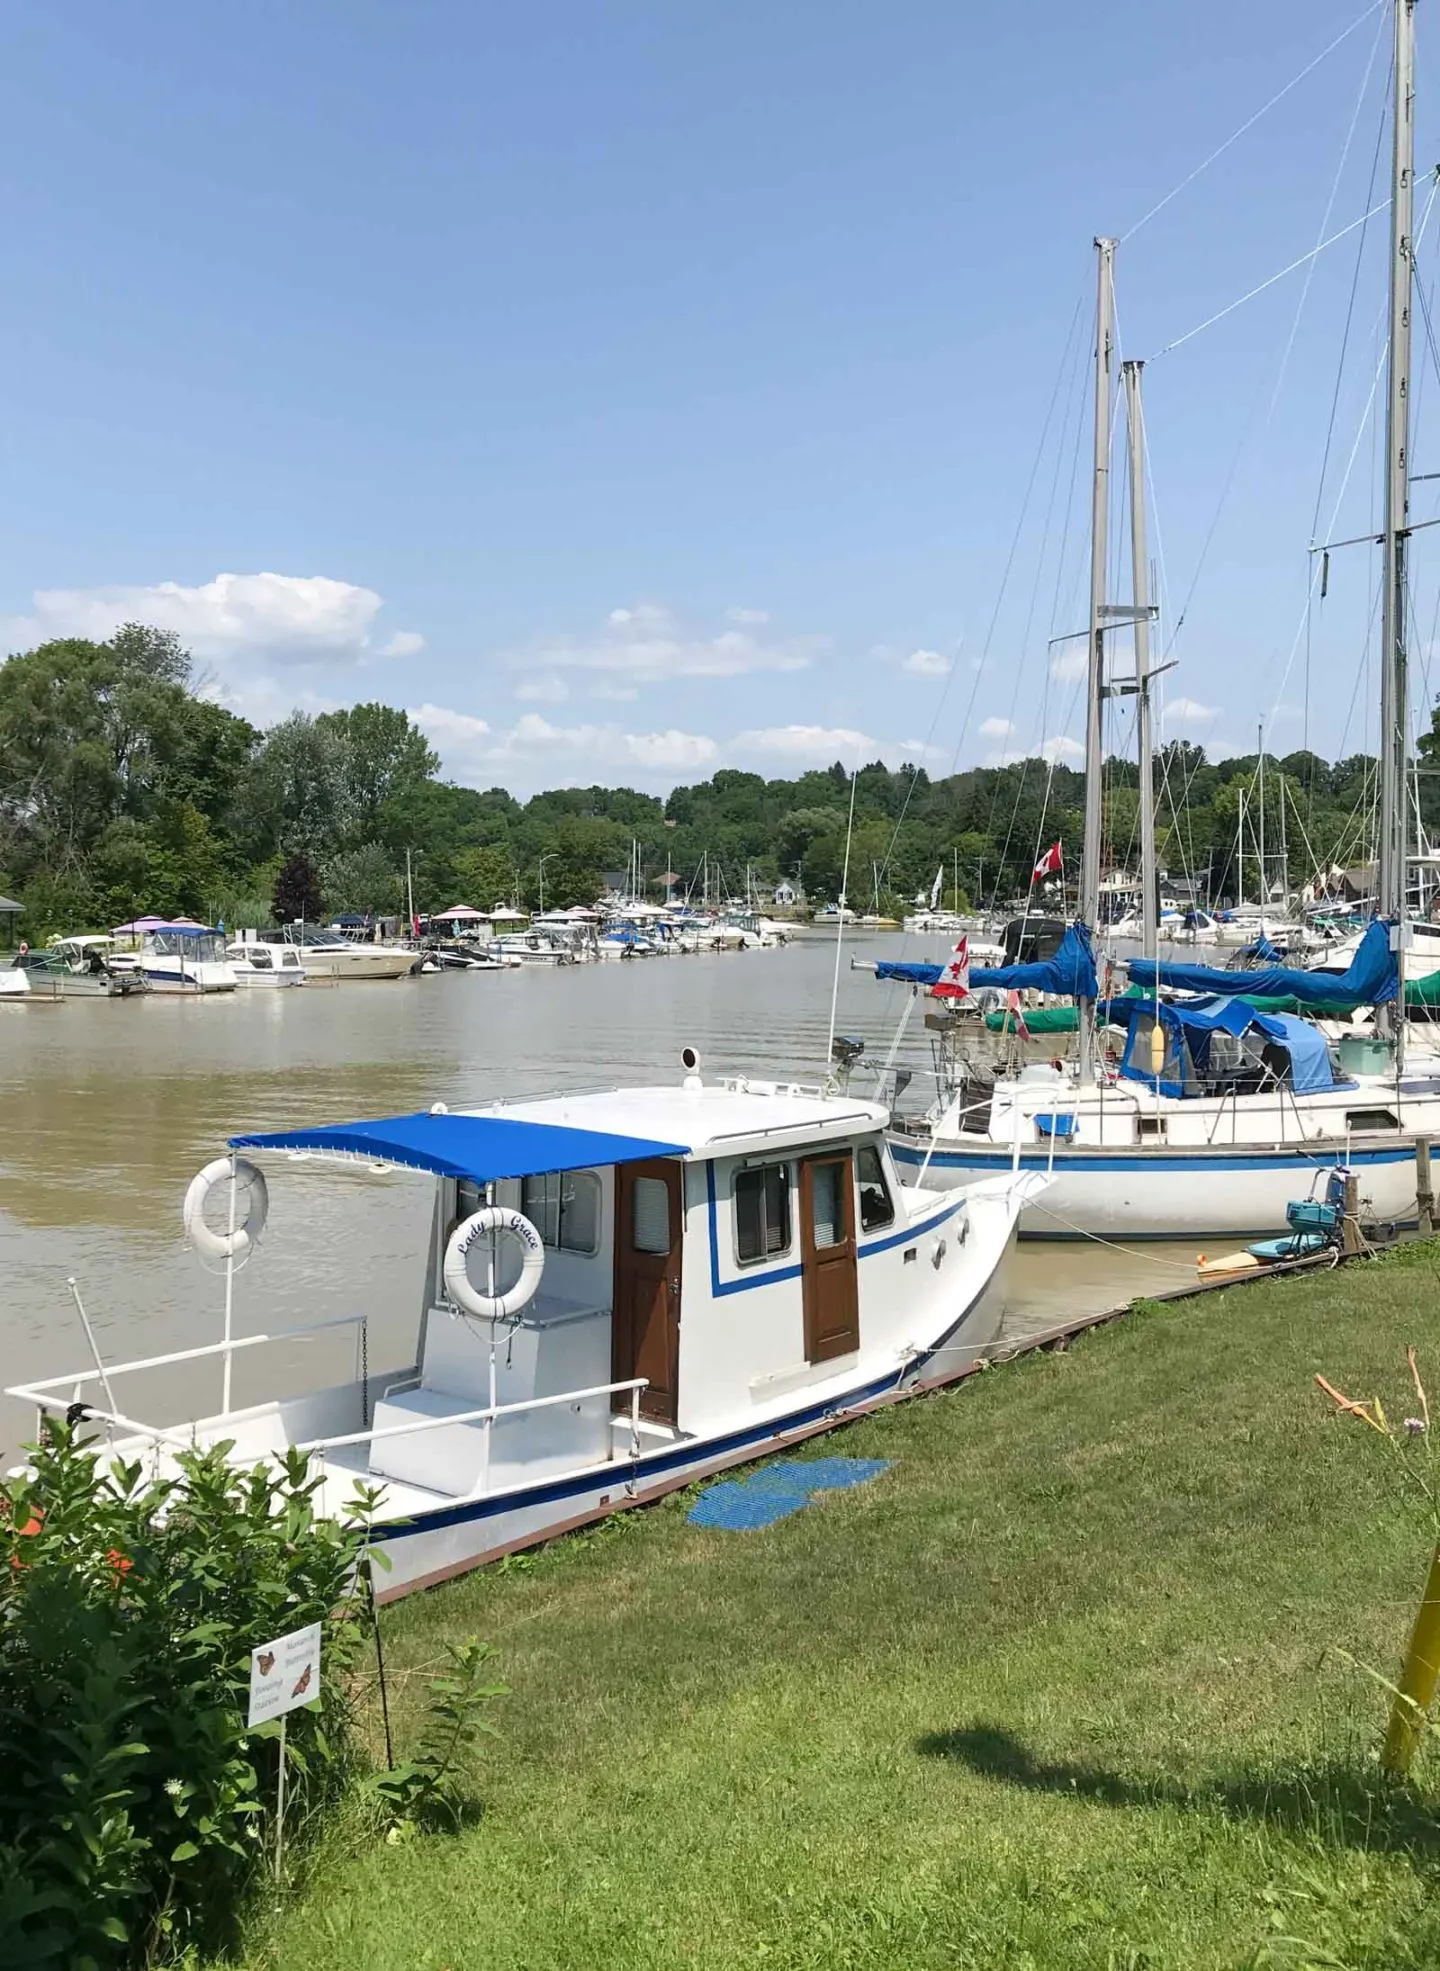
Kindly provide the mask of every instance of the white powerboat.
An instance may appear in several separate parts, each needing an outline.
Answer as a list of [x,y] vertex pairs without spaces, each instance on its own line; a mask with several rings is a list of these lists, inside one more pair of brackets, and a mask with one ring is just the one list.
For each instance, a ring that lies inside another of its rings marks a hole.
[[334,931],[301,922],[284,927],[279,941],[295,950],[307,976],[332,978],[338,982],[392,980],[418,972],[423,955],[404,946],[353,941]]
[[[885,1145],[883,1109],[833,1092],[740,1079],[703,1085],[689,1050],[684,1084],[559,1097],[468,1113],[432,1112],[241,1137],[190,1186],[186,1226],[201,1252],[234,1260],[252,1251],[264,1224],[266,1193],[251,1156],[282,1176],[289,1154],[429,1173],[435,1188],[430,1230],[414,1255],[418,1338],[406,1371],[204,1416],[165,1432],[135,1422],[134,1378],[157,1366],[151,1361],[92,1368],[7,1393],[61,1414],[82,1394],[97,1404],[125,1377],[124,1419],[96,1406],[89,1415],[114,1435],[110,1456],[171,1472],[177,1444],[223,1445],[240,1468],[297,1448],[308,1455],[322,1513],[345,1516],[361,1483],[383,1488],[375,1534],[392,1564],[376,1585],[385,1600],[783,1446],[983,1364],[999,1340],[1006,1301],[1001,1269],[1022,1203],[1045,1187],[1043,1176],[1006,1172],[960,1196],[902,1185]],[[319,1306],[312,1327],[264,1336],[290,1360],[297,1336],[363,1322],[354,1305],[364,1269],[336,1281],[336,1315]],[[227,1366],[237,1342],[227,1337],[199,1353]],[[263,1289],[265,1256],[244,1272],[246,1296]]]
[[152,990],[203,995],[234,991],[237,983],[234,971],[226,958],[224,933],[191,920],[145,917],[115,928],[115,955],[129,954]]
[[235,973],[237,985],[247,988],[272,989],[297,987],[306,984],[307,974],[299,951],[295,946],[279,941],[246,939],[227,946],[227,958]]

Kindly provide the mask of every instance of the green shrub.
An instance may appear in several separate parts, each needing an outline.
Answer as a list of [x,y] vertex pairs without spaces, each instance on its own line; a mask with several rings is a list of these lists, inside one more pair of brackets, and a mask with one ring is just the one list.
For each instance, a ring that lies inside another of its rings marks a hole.
[[324,1623],[322,1700],[289,1716],[290,1826],[335,1795],[353,1758],[347,1675],[369,1631],[361,1583],[365,1525],[317,1518],[306,1458],[293,1452],[274,1465],[241,1472],[226,1462],[225,1448],[180,1453],[178,1480],[146,1481],[139,1465],[109,1469],[62,1425],[48,1431],[24,1477],[0,1484],[0,1934],[6,1966],[54,1966],[83,1971],[143,1962],[159,1949],[220,1948],[233,1939],[247,1891],[265,1860],[276,1791],[278,1724],[247,1731],[250,1649],[315,1621]]

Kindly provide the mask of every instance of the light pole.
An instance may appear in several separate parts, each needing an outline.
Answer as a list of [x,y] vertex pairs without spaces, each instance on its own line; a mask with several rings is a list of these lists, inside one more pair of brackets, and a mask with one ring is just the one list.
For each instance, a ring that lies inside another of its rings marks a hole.
[[544,866],[547,861],[556,858],[558,851],[552,851],[540,856],[538,866],[539,892],[539,914],[544,916],[544,880],[543,876]]

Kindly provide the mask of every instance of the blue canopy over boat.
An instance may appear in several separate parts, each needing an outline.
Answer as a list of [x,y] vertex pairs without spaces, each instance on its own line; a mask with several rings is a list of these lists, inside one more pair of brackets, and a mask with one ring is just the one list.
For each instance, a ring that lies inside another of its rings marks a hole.
[[1358,1004],[1383,1005],[1399,996],[1399,975],[1396,955],[1390,949],[1389,925],[1376,918],[1369,925],[1346,972],[1341,975],[1277,966],[1237,973],[1202,966],[1135,959],[1126,961],[1131,979],[1150,991],[1157,985],[1203,994],[1233,995],[1237,990],[1264,997],[1294,997],[1316,1006],[1352,1007]]
[[[1290,1058],[1290,1085],[1297,1094],[1315,1093],[1337,1086],[1325,1038],[1311,1023],[1291,1015],[1263,1012],[1237,998],[1215,997],[1181,1003],[1140,998],[1113,998],[1107,1010],[1112,1023],[1128,1023],[1130,1029],[1119,1073],[1157,1087],[1162,1094],[1177,1096],[1199,1093],[1186,1072],[1185,1054],[1201,1074],[1208,1067],[1210,1036],[1219,1031],[1237,1038],[1254,1029],[1285,1048]],[[1153,1022],[1157,1010],[1168,1040],[1158,1080],[1148,1052],[1150,1028],[1141,1024],[1146,1018]]]
[[[1035,990],[1054,995],[1093,999],[1098,998],[1098,984],[1089,928],[1079,921],[1070,925],[1051,959],[995,968],[971,968],[970,989]],[[941,964],[882,961],[875,966],[875,978],[925,986],[936,984],[945,968]]]
[[495,1116],[424,1111],[376,1120],[236,1135],[230,1139],[231,1148],[346,1153],[479,1183],[686,1154],[689,1146],[591,1130]]

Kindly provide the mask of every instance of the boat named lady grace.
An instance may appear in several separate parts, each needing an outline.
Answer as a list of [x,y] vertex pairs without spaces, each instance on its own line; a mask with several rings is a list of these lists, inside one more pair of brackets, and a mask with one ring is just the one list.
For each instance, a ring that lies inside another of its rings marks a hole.
[[[689,1049],[683,1084],[536,1100],[475,1112],[435,1111],[241,1137],[193,1182],[184,1213],[192,1241],[206,1256],[242,1260],[263,1229],[268,1191],[255,1159],[288,1152],[429,1173],[436,1186],[429,1238],[414,1255],[418,1337],[410,1370],[230,1410],[228,1359],[252,1340],[226,1338],[185,1355],[216,1358],[226,1373],[221,1411],[163,1431],[139,1424],[116,1382],[164,1365],[137,1362],[74,1374],[7,1393],[62,1412],[82,1388],[131,1413],[88,1412],[115,1437],[115,1453],[167,1470],[179,1445],[229,1443],[231,1460],[245,1466],[298,1446],[322,1481],[322,1509],[346,1516],[360,1483],[384,1488],[376,1532],[392,1564],[376,1584],[385,1599],[802,1438],[981,1364],[998,1339],[1005,1308],[1002,1267],[1023,1202],[1044,1188],[1044,1177],[1006,1169],[960,1194],[902,1185],[884,1138],[885,1110],[829,1091],[743,1079],[704,1084]],[[263,1339],[280,1344],[338,1323],[325,1320]]]
[[[1095,1019],[1101,1046],[1087,1078],[1076,1063],[1037,1062],[986,1078],[965,1071],[942,1053],[938,1100],[923,1114],[895,1115],[889,1139],[896,1164],[912,1181],[963,1188],[1014,1163],[1053,1179],[1045,1194],[1027,1203],[1020,1222],[1021,1238],[1266,1236],[1286,1232],[1288,1204],[1324,1192],[1327,1173],[1342,1165],[1355,1173],[1363,1216],[1399,1226],[1416,1220],[1416,1137],[1440,1134],[1440,1082],[1431,1056],[1417,1073],[1397,1072],[1393,1057],[1369,1035],[1329,1036],[1316,1021],[1252,1005],[1241,990],[1271,1001],[1288,990],[1328,996],[1335,1009],[1384,1002],[1398,991],[1398,973],[1386,926],[1375,922],[1343,979],[1276,969],[1238,974],[1131,959],[1128,968],[1141,993],[1100,1002]],[[1097,988],[1087,932],[1077,924],[1048,964],[971,974],[972,986],[1029,987],[1093,1000]],[[882,963],[876,973],[923,990],[941,968]],[[1158,990],[1182,988],[1186,997],[1160,998]]]

